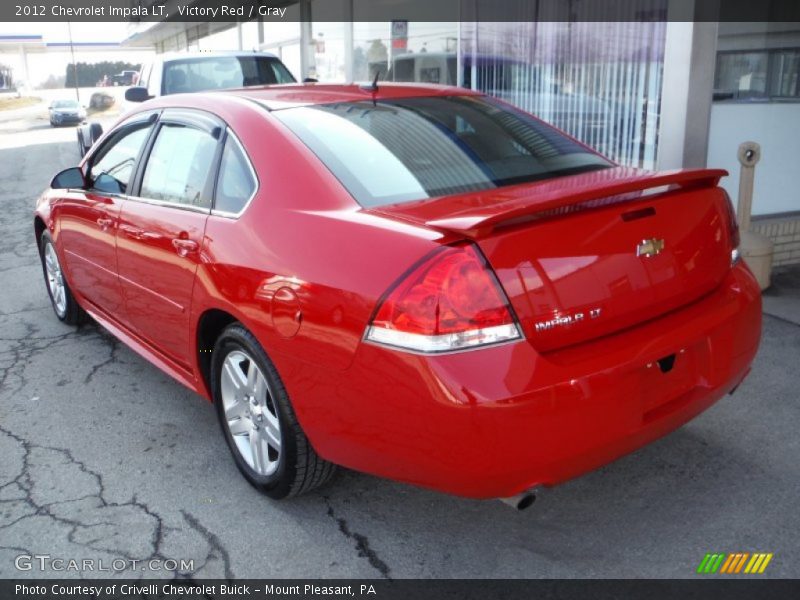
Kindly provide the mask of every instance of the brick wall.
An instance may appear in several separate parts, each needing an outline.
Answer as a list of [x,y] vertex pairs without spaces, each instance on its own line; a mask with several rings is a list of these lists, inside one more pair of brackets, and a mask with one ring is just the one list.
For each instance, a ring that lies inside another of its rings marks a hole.
[[768,237],[775,243],[774,249],[773,266],[779,266],[800,263],[800,213],[783,214],[765,217],[753,216],[752,221],[752,230]]

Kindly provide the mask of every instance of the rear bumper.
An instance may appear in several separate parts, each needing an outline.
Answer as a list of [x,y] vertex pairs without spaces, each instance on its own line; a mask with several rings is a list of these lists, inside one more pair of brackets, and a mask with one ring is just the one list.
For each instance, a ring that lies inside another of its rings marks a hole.
[[[442,356],[424,356],[398,352],[371,344],[362,344],[350,369],[344,372],[325,371],[287,380],[300,420],[316,450],[327,459],[347,467],[459,495],[480,498],[511,496],[535,485],[553,485],[599,467],[678,428],[735,388],[748,372],[758,346],[761,327],[760,290],[745,265],[737,265],[718,289],[694,304],[637,327],[588,343],[540,356],[527,341]],[[657,361],[675,354],[673,370],[663,373]]]

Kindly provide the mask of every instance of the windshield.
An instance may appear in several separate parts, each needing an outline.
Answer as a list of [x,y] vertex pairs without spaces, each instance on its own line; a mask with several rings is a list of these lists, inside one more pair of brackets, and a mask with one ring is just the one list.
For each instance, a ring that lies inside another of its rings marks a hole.
[[78,108],[78,102],[73,100],[58,100],[53,102],[53,108]]
[[203,91],[217,89],[225,89],[274,84],[293,83],[295,79],[279,59],[273,57],[257,56],[224,56],[216,57],[176,60],[164,64],[163,95],[171,94]]
[[532,116],[507,106],[489,97],[456,96],[406,98],[376,102],[366,101],[299,107],[274,111],[274,115],[294,132],[335,175],[362,206],[369,207],[488,189],[608,168],[612,163]]

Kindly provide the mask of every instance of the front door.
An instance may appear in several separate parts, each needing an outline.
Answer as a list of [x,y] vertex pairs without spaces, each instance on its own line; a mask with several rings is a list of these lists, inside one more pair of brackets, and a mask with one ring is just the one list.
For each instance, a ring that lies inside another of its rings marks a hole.
[[145,115],[125,126],[108,139],[93,155],[85,167],[88,171],[86,190],[69,190],[62,197],[58,205],[58,218],[66,271],[71,284],[80,295],[115,318],[122,317],[122,295],[118,279],[115,240],[119,217],[134,168],[152,126],[152,122]]
[[213,172],[218,150],[220,126],[200,112],[168,110],[162,114],[160,123],[146,155],[145,161],[137,176],[136,195],[128,199],[120,214],[117,243],[118,269],[129,325],[164,355],[187,367],[191,364],[195,335],[190,322],[191,299],[206,221],[210,212],[213,189]]

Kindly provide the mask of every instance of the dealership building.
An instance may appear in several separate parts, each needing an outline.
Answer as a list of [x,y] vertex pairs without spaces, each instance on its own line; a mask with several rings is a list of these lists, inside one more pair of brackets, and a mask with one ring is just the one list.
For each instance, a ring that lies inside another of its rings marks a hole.
[[385,0],[289,0],[269,3],[286,9],[283,18],[266,17],[244,22],[166,22],[133,24],[125,46],[155,48],[157,52],[224,50],[264,50],[278,55],[299,80],[309,77],[325,82],[367,81],[373,78],[457,85],[490,93],[542,117],[622,164],[650,169],[714,166],[725,168],[731,175],[722,182],[736,203],[740,168],[736,150],[743,141],[759,142],[763,155],[756,169],[753,202],[753,228],[774,240],[776,266],[800,262],[800,187],[795,180],[800,149],[800,22],[690,22],[674,20],[674,14],[701,0],[626,0],[636,4],[636,21],[604,22],[595,2],[518,1],[519,11],[514,20],[490,21],[480,19],[479,0],[456,2],[452,21],[415,21],[402,13],[400,1],[397,18],[388,18]]

